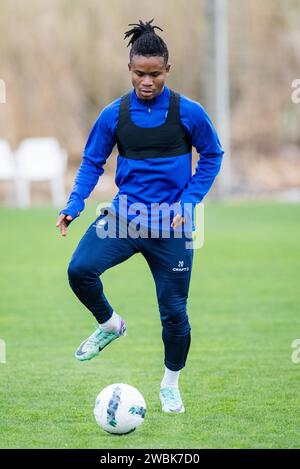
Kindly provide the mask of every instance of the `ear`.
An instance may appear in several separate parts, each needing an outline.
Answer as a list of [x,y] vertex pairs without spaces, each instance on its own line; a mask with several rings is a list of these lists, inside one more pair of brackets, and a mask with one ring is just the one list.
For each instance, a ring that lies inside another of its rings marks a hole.
[[171,64],[167,64],[166,67],[166,72],[169,73],[171,66]]
[[128,63],[128,70],[131,71],[131,67],[132,69],[131,64],[131,63]]

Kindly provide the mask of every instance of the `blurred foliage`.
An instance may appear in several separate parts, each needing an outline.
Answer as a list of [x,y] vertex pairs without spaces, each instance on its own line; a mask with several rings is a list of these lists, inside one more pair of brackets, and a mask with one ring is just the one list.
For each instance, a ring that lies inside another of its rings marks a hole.
[[[205,32],[208,26],[202,0],[154,0],[150,2],[140,0],[2,0],[0,20],[0,55],[1,59],[0,78],[5,79],[7,91],[7,104],[0,106],[0,137],[8,139],[12,146],[16,147],[21,139],[28,136],[55,135],[67,149],[72,159],[76,156],[78,161],[92,124],[103,107],[131,88],[131,82],[127,67],[129,50],[123,39],[128,23],[136,23],[139,19],[148,20],[154,17],[156,24],[163,28],[161,35],[169,46],[171,69],[168,85],[206,106],[205,91],[205,56],[207,48]],[[299,78],[300,32],[299,26],[300,4],[297,0],[229,0],[228,4],[232,153],[240,165],[244,156],[280,157],[292,148],[299,150],[300,140],[299,132],[300,106],[291,102],[291,83],[295,78]]]

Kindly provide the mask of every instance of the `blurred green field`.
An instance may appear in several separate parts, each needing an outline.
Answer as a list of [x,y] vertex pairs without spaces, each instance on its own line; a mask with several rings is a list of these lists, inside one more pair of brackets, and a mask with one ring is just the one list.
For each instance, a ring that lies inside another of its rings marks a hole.
[[[161,330],[153,280],[147,265],[140,254],[104,273],[103,278],[106,294],[115,310],[126,319],[128,331],[126,338],[116,341],[92,362],[80,363],[74,359],[74,352],[79,343],[93,331],[95,322],[92,316],[79,302],[69,287],[66,272],[70,257],[80,238],[95,217],[95,211],[92,206],[72,225],[67,238],[61,238],[55,228],[56,211],[42,208],[26,211],[0,209],[0,338],[5,340],[7,348],[7,364],[0,364],[0,448],[299,448],[300,435],[299,392],[300,366],[291,362],[291,342],[300,336],[300,300],[299,296],[300,264],[300,205],[242,203],[238,204],[208,204],[205,208],[205,245],[195,253],[188,308],[192,330],[192,341],[188,363],[181,376],[181,391],[186,409],[186,414],[169,416],[161,413],[158,395],[163,368]],[[135,386],[143,393],[147,403],[147,412],[144,424],[134,433],[123,436],[112,436],[100,430],[94,421],[93,408],[95,397],[103,387],[115,382],[126,382]]]

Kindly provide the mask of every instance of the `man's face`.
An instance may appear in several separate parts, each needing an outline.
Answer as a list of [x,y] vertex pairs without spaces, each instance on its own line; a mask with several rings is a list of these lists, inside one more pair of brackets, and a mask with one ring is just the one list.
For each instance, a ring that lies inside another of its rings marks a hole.
[[129,70],[131,73],[131,77],[132,83],[138,97],[144,100],[150,100],[161,93],[164,87],[165,81],[170,69],[170,64],[165,64],[162,56],[152,56],[148,57],[139,55],[134,55],[131,61],[128,65]]

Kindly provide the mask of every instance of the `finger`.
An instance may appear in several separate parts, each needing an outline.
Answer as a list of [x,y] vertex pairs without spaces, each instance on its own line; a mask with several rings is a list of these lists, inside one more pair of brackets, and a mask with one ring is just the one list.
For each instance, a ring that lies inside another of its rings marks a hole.
[[176,215],[173,220],[171,226],[171,227],[176,228],[180,226],[184,223],[184,218],[179,215]]
[[60,228],[61,234],[62,236],[66,236],[67,234],[67,227],[65,223],[63,223]]
[[178,222],[180,218],[179,217],[177,214],[173,219],[172,223],[173,227],[177,227],[178,226]]
[[65,215],[60,215],[58,219],[57,218],[56,227],[58,227],[61,223],[62,221],[65,217]]

